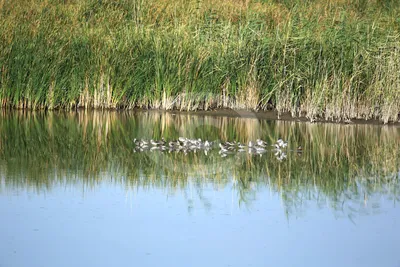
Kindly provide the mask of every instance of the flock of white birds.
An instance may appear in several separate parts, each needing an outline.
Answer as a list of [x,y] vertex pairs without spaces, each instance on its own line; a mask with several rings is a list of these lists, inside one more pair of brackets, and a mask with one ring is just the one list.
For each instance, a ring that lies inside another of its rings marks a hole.
[[[166,141],[164,138],[157,140],[134,139],[135,152],[151,151],[174,152],[181,152],[185,154],[192,152],[194,153],[201,151],[207,156],[212,149],[219,148],[219,154],[222,158],[234,153],[247,153],[261,156],[268,151],[272,151],[278,160],[281,161],[287,157],[287,151],[288,143],[279,138],[275,143],[270,145],[265,141],[258,139],[255,141],[250,141],[246,144],[234,141],[230,142],[228,141],[224,142],[212,141],[197,139],[193,139],[182,137],[180,137],[176,140]],[[298,146],[297,153],[302,153],[302,148]]]

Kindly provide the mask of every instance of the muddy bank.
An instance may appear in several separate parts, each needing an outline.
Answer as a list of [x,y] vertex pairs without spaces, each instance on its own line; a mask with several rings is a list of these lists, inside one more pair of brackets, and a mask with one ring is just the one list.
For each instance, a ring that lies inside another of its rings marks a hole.
[[366,120],[360,119],[354,119],[343,121],[344,120],[331,121],[333,120],[317,119],[311,120],[305,117],[294,117],[289,113],[280,114],[276,111],[261,111],[257,112],[246,110],[240,110],[222,109],[207,111],[172,111],[156,109],[136,109],[128,111],[117,111],[117,112],[140,113],[145,112],[156,113],[181,114],[193,115],[202,116],[211,116],[234,117],[253,118],[263,120],[273,120],[294,121],[299,122],[322,123],[351,124],[358,124],[381,125],[387,125],[400,127],[400,119],[396,122],[383,123],[383,122],[377,119],[370,119]]
[[320,118],[311,120],[305,117],[293,117],[289,112],[281,114],[274,110],[268,111],[258,111],[258,112],[247,110],[220,109],[204,111],[205,110],[193,111],[163,110],[164,109],[145,109],[137,108],[129,110],[107,109],[94,108],[90,109],[79,108],[75,110],[68,110],[58,109],[49,111],[47,110],[14,109],[6,108],[0,108],[3,114],[15,112],[22,113],[36,113],[40,114],[53,113],[71,113],[78,112],[76,113],[89,112],[110,112],[134,114],[135,113],[155,113],[177,115],[190,115],[201,116],[224,117],[232,117],[252,118],[262,120],[272,120],[293,121],[298,122],[321,123],[348,124],[358,124],[362,125],[366,124],[373,125],[386,125],[400,127],[400,113],[399,118],[396,122],[385,123],[377,119],[366,119],[337,120],[328,120]]

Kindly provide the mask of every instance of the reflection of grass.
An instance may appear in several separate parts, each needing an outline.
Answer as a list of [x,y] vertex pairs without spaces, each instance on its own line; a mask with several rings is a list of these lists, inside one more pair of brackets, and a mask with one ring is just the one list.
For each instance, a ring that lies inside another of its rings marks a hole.
[[[288,210],[310,199],[329,201],[330,205],[337,209],[343,208],[343,202],[364,202],[375,194],[384,194],[396,199],[399,194],[398,176],[400,165],[400,128],[362,125],[313,124],[276,121],[261,121],[254,119],[163,114],[154,112],[129,114],[112,112],[78,113],[5,113],[0,116],[0,174],[6,187],[32,187],[38,190],[50,190],[54,184],[85,183],[93,187],[105,177],[112,176],[116,183],[123,183],[130,187],[150,187],[154,186],[171,190],[185,189],[189,181],[194,180],[199,187],[209,182],[225,188],[233,180],[238,191],[240,200],[246,202],[259,186],[269,186],[272,190],[280,192],[283,200]],[[289,150],[302,144],[304,153],[288,152],[288,158],[282,162],[278,162],[272,152],[259,157],[251,156],[246,153],[234,155],[221,159],[215,150],[207,157],[201,152],[187,154],[151,152],[141,153],[134,152],[132,139],[136,137],[157,138],[162,136],[171,139],[183,136],[198,138],[247,141],[251,139],[261,138],[272,142],[281,137],[289,141]],[[214,130],[201,132],[202,125],[212,125]]]
[[290,111],[293,115],[304,115],[312,119],[320,116],[329,119],[367,118],[376,117],[386,121],[397,121],[400,108],[400,87],[399,25],[400,9],[397,0],[316,0],[310,1],[288,0],[188,0],[134,0],[42,1],[2,0],[0,5],[0,105],[21,108],[73,108],[78,107],[119,108],[142,107],[146,108],[181,109],[237,108],[260,109],[276,108],[280,112]]

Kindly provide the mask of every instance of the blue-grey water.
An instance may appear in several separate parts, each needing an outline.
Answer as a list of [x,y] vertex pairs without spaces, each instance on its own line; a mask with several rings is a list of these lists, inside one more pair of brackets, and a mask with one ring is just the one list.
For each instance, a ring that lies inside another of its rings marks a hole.
[[[399,172],[400,131],[397,127],[362,125],[315,124],[295,122],[267,121],[250,118],[213,117],[164,113],[26,113],[8,112],[0,116],[0,266],[237,266],[400,266],[400,256],[398,249],[400,241]],[[235,140],[244,142],[261,138],[271,144],[280,137],[288,141],[287,157],[279,161],[271,150],[261,156],[235,153],[222,158],[217,149],[208,154],[152,151],[134,151],[133,138],[174,139],[180,136],[216,140]],[[296,149],[302,145],[301,153]]]

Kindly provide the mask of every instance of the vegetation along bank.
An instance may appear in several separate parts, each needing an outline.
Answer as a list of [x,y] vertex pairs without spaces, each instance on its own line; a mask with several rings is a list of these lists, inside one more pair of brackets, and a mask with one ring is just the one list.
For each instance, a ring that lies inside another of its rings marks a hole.
[[378,119],[386,123],[399,120],[400,101],[400,6],[396,0],[128,0],[13,0],[0,0],[0,106],[32,109],[117,108],[147,108],[189,110],[205,110],[223,108],[261,110],[276,110],[280,113],[289,112],[294,116],[304,116],[310,119],[344,120],[356,118],[367,119]]

